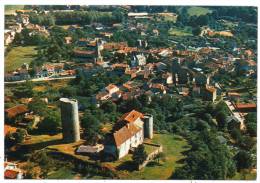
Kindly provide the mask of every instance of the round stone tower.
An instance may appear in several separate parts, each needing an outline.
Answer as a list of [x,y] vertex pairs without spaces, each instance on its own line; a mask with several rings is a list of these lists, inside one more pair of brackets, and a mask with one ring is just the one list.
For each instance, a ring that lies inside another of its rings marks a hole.
[[153,137],[153,116],[149,114],[145,114],[144,117],[144,137],[147,138],[152,139]]
[[78,108],[78,104],[77,100],[73,99],[64,98],[60,98],[61,115],[62,125],[63,140],[68,143],[72,143],[80,140],[80,128],[79,123]]

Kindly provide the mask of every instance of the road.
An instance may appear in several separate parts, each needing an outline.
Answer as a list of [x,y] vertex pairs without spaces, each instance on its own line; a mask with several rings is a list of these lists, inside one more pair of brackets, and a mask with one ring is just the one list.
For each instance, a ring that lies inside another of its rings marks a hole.
[[[77,77],[75,76],[68,76],[70,77],[65,77],[51,78],[49,77],[37,78],[29,80],[28,81],[36,82],[43,81],[59,80],[68,79],[74,79]],[[8,84],[14,84],[23,83],[27,81],[28,80],[22,80],[20,81],[5,82],[3,83]]]

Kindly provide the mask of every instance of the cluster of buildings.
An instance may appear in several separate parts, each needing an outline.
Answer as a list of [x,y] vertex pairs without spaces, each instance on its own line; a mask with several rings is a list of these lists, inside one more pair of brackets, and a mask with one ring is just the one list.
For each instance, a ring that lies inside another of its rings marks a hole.
[[14,14],[10,15],[5,15],[6,19],[5,23],[5,27],[4,42],[5,47],[12,43],[14,39],[16,34],[21,33],[22,30],[26,28],[27,29],[30,31],[29,36],[31,36],[37,34],[41,34],[45,36],[47,36],[49,35],[49,31],[43,26],[42,26],[35,24],[30,23],[29,18],[29,13],[33,12],[29,10],[16,10],[18,11]]
[[[153,139],[153,116],[148,114],[143,114],[137,111],[133,110],[127,113],[126,113],[118,120],[114,126],[112,131],[106,138],[104,144],[98,144],[94,146],[86,146],[84,145],[79,147],[76,152],[79,153],[85,153],[89,154],[98,153],[102,150],[104,150],[104,153],[111,156],[116,159],[122,158],[139,145],[143,143],[145,137],[146,138]],[[61,111],[62,127],[63,138],[64,142],[69,143],[76,142],[80,140],[80,129],[78,113],[78,103],[76,99],[60,98],[61,107]]]

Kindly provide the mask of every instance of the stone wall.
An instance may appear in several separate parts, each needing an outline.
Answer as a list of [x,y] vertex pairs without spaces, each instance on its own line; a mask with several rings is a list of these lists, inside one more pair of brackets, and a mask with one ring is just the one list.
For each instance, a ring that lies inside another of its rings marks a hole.
[[157,149],[151,153],[149,154],[148,154],[147,158],[142,164],[138,166],[138,170],[141,170],[143,168],[151,161],[156,157],[156,155],[162,152],[163,152],[163,148],[162,145],[150,143],[142,143],[144,144],[153,146],[157,147]]

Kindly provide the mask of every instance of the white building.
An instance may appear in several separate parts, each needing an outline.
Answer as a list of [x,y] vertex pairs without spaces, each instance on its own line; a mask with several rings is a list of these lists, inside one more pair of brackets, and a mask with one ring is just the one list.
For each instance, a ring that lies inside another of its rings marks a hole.
[[105,88],[107,92],[108,92],[111,97],[112,95],[113,94],[119,91],[119,89],[116,85],[112,84],[110,84]]
[[142,66],[146,64],[146,57],[142,54],[138,54],[140,55],[133,56],[131,60],[131,66],[133,67],[138,66]]
[[104,149],[106,153],[111,154],[118,159],[122,158],[123,157],[128,154],[130,150],[132,150],[142,144],[145,137],[152,138],[153,128],[153,118],[150,114],[150,116],[146,116],[139,112],[134,110],[132,110],[132,111],[123,115],[119,120],[115,126],[115,129],[111,139],[108,140],[109,144],[106,144]]

